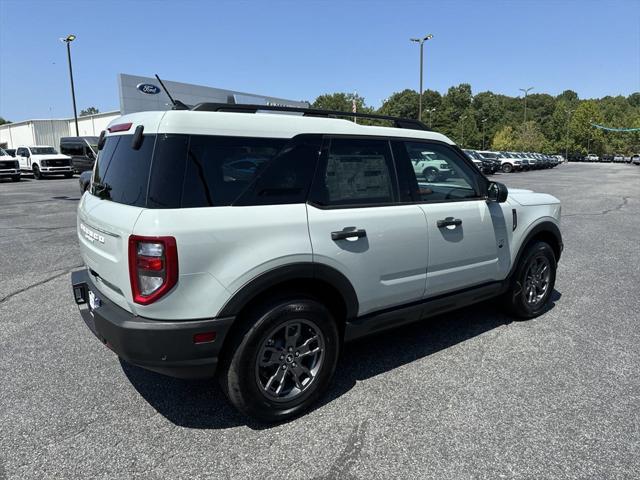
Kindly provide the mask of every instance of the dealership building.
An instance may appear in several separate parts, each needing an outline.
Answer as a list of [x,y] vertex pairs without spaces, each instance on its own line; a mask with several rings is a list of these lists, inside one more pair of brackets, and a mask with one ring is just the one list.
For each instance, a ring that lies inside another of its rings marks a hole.
[[[171,108],[171,101],[155,78],[123,74],[118,74],[118,85],[120,110],[78,117],[79,136],[98,136],[113,119],[123,114],[145,111],[167,110]],[[60,137],[75,136],[75,122],[73,118],[65,119],[36,119],[0,125],[0,147],[9,148],[16,148],[21,145],[45,145],[59,147]],[[163,80],[165,86],[173,98],[191,106],[203,102],[239,104],[276,105],[309,108],[308,102],[298,101],[179,82]]]

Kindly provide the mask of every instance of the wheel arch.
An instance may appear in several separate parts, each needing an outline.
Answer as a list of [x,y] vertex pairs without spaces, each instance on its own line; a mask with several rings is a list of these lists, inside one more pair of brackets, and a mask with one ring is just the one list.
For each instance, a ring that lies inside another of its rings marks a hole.
[[339,318],[341,323],[357,316],[359,305],[355,290],[348,279],[341,273],[335,269],[326,265],[308,262],[280,266],[261,274],[240,288],[225,304],[218,315],[222,317],[239,315],[248,308],[272,295],[288,290],[308,293],[327,304],[328,308]]
[[545,220],[534,226],[527,234],[521,244],[510,271],[509,277],[511,277],[515,272],[528,245],[536,241],[543,241],[549,244],[553,250],[557,262],[559,261],[563,248],[562,236],[559,228],[556,224],[549,220]]

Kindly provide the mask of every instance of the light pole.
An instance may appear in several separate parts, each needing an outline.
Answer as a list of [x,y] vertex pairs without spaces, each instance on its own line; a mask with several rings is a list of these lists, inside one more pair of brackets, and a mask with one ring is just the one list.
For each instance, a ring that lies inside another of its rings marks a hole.
[[483,151],[485,148],[485,126],[487,119],[488,118],[485,118],[481,120],[483,128],[483,132],[482,147]]
[[524,123],[526,123],[526,114],[527,102],[527,98],[528,92],[534,88],[535,87],[529,87],[525,89],[520,88],[519,90],[523,92],[524,92]]
[[429,40],[433,38],[433,34],[429,34],[422,38],[411,38],[410,41],[420,44],[420,73],[419,96],[419,113],[418,120],[422,121],[422,103],[423,81],[423,48],[424,42]]
[[461,144],[460,148],[464,148],[464,120],[467,118],[466,115],[465,115],[460,118],[461,122]]
[[76,104],[74,84],[72,66],[70,48],[70,44],[76,39],[76,35],[71,34],[64,38],[59,39],[63,42],[66,43],[68,58],[69,73],[70,75],[71,89],[74,115],[76,134],[76,136],[79,136],[79,131]]
[[436,108],[432,108],[427,110],[429,114],[429,128],[432,128],[432,113],[436,111]]

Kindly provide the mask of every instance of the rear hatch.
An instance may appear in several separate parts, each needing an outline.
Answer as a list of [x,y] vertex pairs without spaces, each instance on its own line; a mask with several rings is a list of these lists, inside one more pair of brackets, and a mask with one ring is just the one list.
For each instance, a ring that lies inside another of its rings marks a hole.
[[94,170],[91,188],[83,196],[79,204],[77,219],[77,230],[82,257],[100,293],[118,305],[132,313],[136,313],[130,286],[128,258],[128,242],[137,221],[145,206],[148,181],[155,139],[155,135],[144,135],[142,145],[136,150],[132,148],[133,133],[137,125],[144,124],[145,132],[155,133],[162,112],[126,116],[114,121],[118,125],[132,123],[128,129],[117,134],[107,136],[103,149],[99,152]]

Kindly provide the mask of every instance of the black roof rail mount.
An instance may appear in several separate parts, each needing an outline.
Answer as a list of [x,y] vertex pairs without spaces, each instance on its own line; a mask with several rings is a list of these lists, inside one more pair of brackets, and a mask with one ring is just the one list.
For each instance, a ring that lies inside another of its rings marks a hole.
[[374,119],[391,121],[396,128],[419,130],[430,130],[425,124],[418,120],[383,115],[364,113],[357,113],[340,111],[295,107],[263,105],[245,104],[211,103],[200,103],[191,108],[191,111],[224,112],[247,113],[255,113],[259,111],[267,111],[301,113],[305,116],[322,117],[350,117]]

